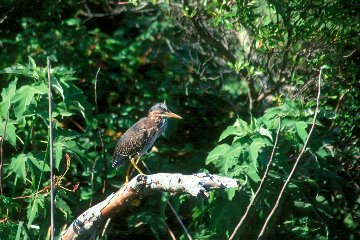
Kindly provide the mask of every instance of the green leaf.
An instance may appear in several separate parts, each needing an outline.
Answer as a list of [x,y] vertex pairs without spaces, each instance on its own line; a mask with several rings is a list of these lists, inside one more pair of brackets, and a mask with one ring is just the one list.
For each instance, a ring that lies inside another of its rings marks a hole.
[[58,141],[60,142],[55,142],[54,145],[54,158],[55,168],[57,168],[58,169],[60,165],[62,159],[63,153],[63,152],[66,148],[66,144],[63,144],[65,143]]
[[80,26],[81,22],[81,20],[77,18],[68,18],[70,19],[66,19],[64,22],[66,25],[71,26]]
[[80,102],[76,101],[75,101],[70,108],[72,110],[79,111],[82,115],[85,119],[86,118],[85,113],[85,109],[81,104]]
[[15,240],[20,240],[21,239],[21,235],[23,228],[23,223],[25,222],[21,221],[20,221],[18,225],[18,227]]
[[234,197],[236,193],[237,189],[233,188],[229,188],[231,189],[226,189],[225,192],[226,192],[228,196],[228,200],[231,201]]
[[238,164],[239,164],[239,160],[240,156],[244,154],[245,149],[243,143],[240,141],[235,141],[231,146],[231,147],[225,154],[224,158],[220,160],[217,164],[217,166],[221,171],[225,175],[231,177],[235,173],[233,172],[229,172],[232,168]]
[[300,121],[302,122],[296,122],[295,125],[298,136],[299,136],[303,143],[305,143],[306,139],[308,135],[307,131],[306,130],[307,126],[308,126],[306,122]]
[[14,109],[16,117],[18,117],[22,116],[25,111],[26,111],[28,107],[32,102],[35,94],[42,94],[40,95],[47,93],[47,86],[43,83],[36,83],[32,85],[26,85],[22,87],[16,91],[16,95],[13,99],[13,102],[15,106]]
[[244,168],[244,172],[251,180],[255,182],[259,182],[261,179],[257,171],[257,170],[253,164],[250,164],[245,167]]
[[58,169],[63,158],[63,154],[66,152],[73,154],[76,156],[81,155],[83,151],[81,145],[77,142],[75,141],[76,135],[73,131],[68,131],[57,129],[55,134],[59,136],[54,140],[54,154],[55,160],[54,158],[55,163],[55,167]]
[[13,157],[11,161],[10,167],[10,171],[14,173],[19,179],[23,180],[24,184],[26,181],[26,167],[27,155],[23,154],[19,154],[17,157]]
[[34,199],[32,203],[32,204],[29,205],[27,209],[27,214],[28,222],[27,226],[29,226],[32,224],[36,217],[38,217],[39,208],[44,208],[44,199],[42,195],[38,194]]
[[269,130],[262,127],[260,127],[259,132],[261,135],[269,137],[270,140],[273,141],[271,133]]
[[205,162],[206,165],[210,164],[212,162],[216,162],[219,158],[220,157],[224,155],[231,147],[227,144],[221,144],[213,149],[209,154]]
[[331,69],[331,66],[327,65],[323,65],[322,67],[321,65],[321,69]]
[[72,212],[69,206],[61,197],[57,196],[55,200],[55,204],[57,208],[61,211],[66,219],[69,219],[67,218],[71,217]]
[[256,166],[254,167],[258,167],[258,162],[257,160],[259,151],[264,145],[264,144],[258,141],[255,140],[250,144],[249,149],[249,158],[251,162]]
[[34,61],[30,56],[29,59],[29,64],[26,66],[19,64],[14,65],[10,67],[3,69],[5,70],[0,71],[0,73],[14,74],[27,76],[27,77],[31,78],[38,79],[40,75],[44,75],[42,70],[40,68],[36,67],[36,65]]
[[318,151],[316,151],[316,154],[322,158],[326,159],[326,158],[330,157],[334,157],[334,151],[329,147],[325,145],[321,147],[320,147]]
[[8,87],[3,89],[1,94],[2,98],[2,102],[0,104],[0,116],[4,118],[6,118],[7,114],[8,106],[9,108],[9,103],[12,104],[12,98],[15,96],[17,79],[16,77],[15,80],[11,82],[10,83]]
[[51,80],[51,86],[57,90],[60,94],[64,102],[65,100],[64,91],[58,80],[56,78],[52,77]]
[[48,164],[43,161],[43,159],[40,160],[38,159],[30,153],[28,155],[28,159],[41,171],[49,172],[50,170],[50,168]]
[[234,135],[236,135],[237,131],[238,128],[235,126],[229,126],[221,135],[218,141],[220,142],[221,141],[229,136]]
[[[17,123],[11,120],[9,120],[7,121],[6,130],[5,141],[8,141],[9,143],[15,147],[16,147],[16,127],[13,125]],[[4,132],[5,124],[5,119],[3,122],[1,118],[0,119],[0,136],[2,136]]]

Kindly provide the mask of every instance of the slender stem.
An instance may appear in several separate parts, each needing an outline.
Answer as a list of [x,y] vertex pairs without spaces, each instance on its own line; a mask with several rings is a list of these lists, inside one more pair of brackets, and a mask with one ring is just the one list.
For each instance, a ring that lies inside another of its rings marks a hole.
[[104,237],[107,229],[109,225],[112,218],[109,218],[106,222],[100,237],[100,240],[102,240]]
[[11,104],[9,99],[9,103],[8,106],[6,119],[5,121],[3,135],[1,136],[0,143],[0,195],[4,194],[3,193],[2,181],[2,177],[3,159],[3,144],[6,136],[6,132],[7,124],[9,117],[10,106]]
[[2,181],[2,177],[3,159],[3,143],[5,139],[6,133],[7,123],[9,118],[9,114],[10,106],[11,104],[9,99],[9,103],[8,106],[6,119],[5,121],[3,135],[1,136],[0,143],[0,195],[4,194],[3,193]]
[[279,205],[281,199],[285,190],[291,179],[296,169],[296,168],[300,161],[300,159],[305,151],[309,140],[314,128],[319,108],[319,102],[321,91],[321,78],[322,68],[320,68],[320,70],[318,78],[318,91],[316,101],[316,107],[311,127],[308,135],[305,141],[304,145],[299,154],[292,168],[290,173],[285,182],[279,194],[275,204],[267,218],[259,234],[257,239],[262,239],[267,226],[269,222],[269,221],[274,214]]
[[49,104],[49,148],[50,154],[49,152],[50,169],[50,173],[51,193],[51,223],[50,236],[51,240],[55,239],[54,238],[54,176],[53,155],[53,127],[52,106],[52,100],[51,85],[51,81],[50,68],[51,68],[50,64],[50,60],[51,59],[47,58],[47,63],[48,83]]
[[[92,191],[91,199],[89,205],[92,206],[94,193],[94,176],[97,160],[96,158],[95,158],[93,163],[91,175],[91,193]],[[100,69],[99,67],[95,76],[94,93],[95,100],[94,98],[95,104],[96,116],[98,116],[98,111],[97,94],[97,82],[98,76]],[[104,146],[101,133],[98,126],[98,133],[100,137],[102,149],[103,152]],[[96,140],[95,142],[95,151],[96,149]]]
[[[180,224],[184,231],[186,235],[189,240],[192,240],[192,238],[186,227],[182,221],[179,215],[171,203],[167,198],[166,201],[169,206],[171,210],[174,214],[176,218]],[[147,166],[144,161],[141,161],[146,170],[147,170],[148,174],[152,174],[150,170]]]
[[257,197],[268,174],[270,166],[272,163],[273,157],[277,146],[278,138],[281,127],[281,118],[279,118],[279,123],[276,135],[275,141],[270,158],[268,164],[267,164],[265,172],[261,180],[260,184],[255,193],[253,197],[248,205],[246,210],[240,221],[234,230],[232,234],[229,239],[230,240],[232,240],[235,236],[238,230],[243,223],[247,216],[253,204]]

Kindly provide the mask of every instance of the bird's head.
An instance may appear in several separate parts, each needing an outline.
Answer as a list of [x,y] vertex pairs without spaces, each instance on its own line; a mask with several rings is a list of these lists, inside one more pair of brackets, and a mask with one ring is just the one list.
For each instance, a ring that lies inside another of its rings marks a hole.
[[182,117],[170,111],[167,106],[165,102],[161,103],[157,103],[153,106],[150,108],[148,116],[151,117],[169,118],[173,118],[182,119]]

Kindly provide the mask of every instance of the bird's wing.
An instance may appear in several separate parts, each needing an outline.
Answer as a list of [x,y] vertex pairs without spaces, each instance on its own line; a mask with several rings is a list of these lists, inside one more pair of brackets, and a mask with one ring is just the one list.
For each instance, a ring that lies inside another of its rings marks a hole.
[[118,141],[113,155],[113,159],[112,166],[117,168],[122,166],[128,162],[131,158],[138,154],[143,150],[147,143],[148,135],[147,129],[145,124],[146,122],[146,118],[142,118],[125,132]]
[[149,153],[151,150],[157,138],[159,138],[164,131],[166,127],[167,123],[166,120],[160,124],[164,124],[164,126],[160,127],[153,127],[148,130],[148,139],[150,139],[150,141],[146,150]]

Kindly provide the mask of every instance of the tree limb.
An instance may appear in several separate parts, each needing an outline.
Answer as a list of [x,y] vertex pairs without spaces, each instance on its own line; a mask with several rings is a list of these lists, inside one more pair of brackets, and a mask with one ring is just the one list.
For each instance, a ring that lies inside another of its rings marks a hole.
[[192,175],[173,174],[163,173],[159,173],[157,174],[149,175],[139,174],[115,193],[113,193],[103,201],[92,207],[87,210],[78,217],[61,236],[61,240],[66,240],[83,238],[92,233],[91,232],[104,221],[110,217],[115,213],[124,207],[125,203],[127,202],[137,195],[144,194],[151,191],[162,191],[174,193],[187,193],[197,197],[208,197],[208,191],[214,189],[234,188],[239,186],[239,182],[237,180],[225,177],[203,173],[199,173]]

